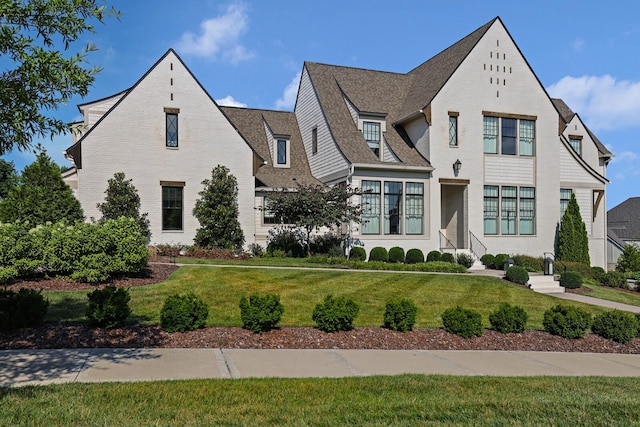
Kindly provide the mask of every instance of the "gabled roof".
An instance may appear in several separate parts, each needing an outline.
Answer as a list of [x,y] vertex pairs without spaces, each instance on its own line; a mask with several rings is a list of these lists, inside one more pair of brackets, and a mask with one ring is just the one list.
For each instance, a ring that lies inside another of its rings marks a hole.
[[562,99],[556,98],[551,98],[556,108],[561,115],[564,121],[567,123],[571,122],[576,115],[585,128],[590,138],[595,142],[596,146],[602,157],[613,157],[613,155],[605,146],[591,131],[582,120],[579,115],[571,110],[568,106]]
[[628,199],[607,212],[607,218],[608,228],[614,231],[616,235],[623,240],[640,240],[640,197],[634,197]]
[[[249,144],[257,155],[264,159],[265,163],[258,170],[256,174],[256,187],[279,188],[295,188],[296,183],[304,185],[319,185],[323,184],[312,176],[294,112],[253,109],[220,106],[220,108],[239,133]],[[275,135],[285,135],[290,136],[290,168],[278,168],[273,166],[273,156],[270,151],[265,128],[265,122]]]

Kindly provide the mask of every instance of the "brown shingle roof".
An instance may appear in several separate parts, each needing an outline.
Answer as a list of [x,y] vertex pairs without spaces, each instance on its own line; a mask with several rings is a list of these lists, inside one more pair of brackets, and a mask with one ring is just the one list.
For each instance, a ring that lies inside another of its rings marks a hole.
[[[565,122],[569,123],[578,113],[573,112],[563,100],[558,98],[552,98],[552,101]],[[589,135],[596,145],[599,151],[603,157],[612,157],[612,154],[606,147],[592,132],[583,121],[583,124]]]
[[[293,112],[227,107],[221,106],[220,108],[241,135],[261,158],[268,162],[259,168],[256,177],[256,187],[281,188],[293,188],[297,183],[305,185],[317,185],[322,183],[311,175],[310,169],[295,116]],[[290,168],[273,168],[273,157],[270,151],[264,125],[265,121],[274,134],[290,136]]]

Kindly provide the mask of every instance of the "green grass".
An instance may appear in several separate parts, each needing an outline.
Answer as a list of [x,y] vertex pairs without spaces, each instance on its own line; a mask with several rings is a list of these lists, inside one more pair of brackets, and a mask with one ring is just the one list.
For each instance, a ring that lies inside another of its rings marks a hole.
[[0,390],[0,415],[3,425],[20,426],[45,425],[50,427],[76,425],[126,426],[177,425],[185,426],[218,425],[369,425],[373,426],[446,425],[595,425],[639,425],[640,407],[636,402],[640,391],[640,378],[544,377],[523,378],[402,375],[404,376],[331,379],[273,379],[207,380],[133,383],[75,384],[23,387]]
[[[418,307],[416,328],[437,328],[442,326],[440,316],[445,309],[458,305],[480,311],[488,328],[488,316],[502,301],[523,307],[529,315],[528,329],[542,329],[542,318],[545,310],[559,303],[558,299],[515,286],[495,278],[475,275],[423,274],[392,272],[362,272],[356,271],[273,269],[209,267],[203,266],[184,266],[173,273],[168,280],[160,284],[131,288],[131,306],[135,322],[159,323],[160,310],[166,298],[173,293],[182,293],[191,290],[201,297],[210,307],[207,324],[211,326],[241,326],[240,310],[238,306],[240,298],[255,293],[278,293],[285,309],[281,322],[281,326],[313,326],[312,315],[313,309],[327,294],[342,295],[352,298],[360,305],[360,314],[354,322],[355,326],[378,326],[382,324],[386,301],[398,296],[412,299]],[[47,321],[72,321],[83,320],[87,291],[72,292],[44,292],[51,302]],[[581,306],[593,314],[603,312],[603,308],[577,303],[563,302],[563,304]]]
[[584,296],[602,299],[636,306],[640,306],[640,293],[636,292],[628,292],[603,286],[592,284],[583,284],[582,286],[591,290],[591,292],[583,294]]

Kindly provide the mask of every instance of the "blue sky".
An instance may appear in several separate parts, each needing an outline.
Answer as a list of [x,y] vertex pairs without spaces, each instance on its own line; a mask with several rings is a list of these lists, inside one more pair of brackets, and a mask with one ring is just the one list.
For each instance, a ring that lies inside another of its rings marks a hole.
[[[296,0],[215,1],[211,0],[106,0],[121,11],[121,18],[96,25],[96,34],[87,34],[80,42],[93,42],[100,49],[89,56],[89,62],[103,67],[88,97],[75,99],[54,113],[68,122],[80,120],[77,104],[108,96],[130,87],[170,48],[174,48],[202,84],[219,103],[260,108],[293,109],[302,62],[309,61],[397,72],[407,72],[495,17],[500,17],[550,95],[563,98],[616,156],[608,168],[607,209],[611,208],[630,197],[640,196],[637,183],[640,178],[640,57],[640,4],[634,0],[610,2],[582,1],[539,1],[533,2],[456,0],[441,2],[422,0],[326,0],[313,2]],[[71,136],[58,136],[53,141],[40,139],[59,165],[69,166],[61,152],[70,145]],[[5,156],[20,170],[34,159],[33,153],[15,152]]]

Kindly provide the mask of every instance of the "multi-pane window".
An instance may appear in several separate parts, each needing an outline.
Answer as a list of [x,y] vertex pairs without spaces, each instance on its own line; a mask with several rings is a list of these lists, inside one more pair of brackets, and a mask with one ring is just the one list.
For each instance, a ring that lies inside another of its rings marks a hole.
[[569,140],[571,146],[576,153],[580,156],[582,155],[582,139],[580,138],[570,137]]
[[571,198],[572,193],[573,193],[572,189],[562,189],[561,187],[560,192],[560,217],[562,217],[563,216],[566,209]]
[[403,187],[402,182],[393,182],[385,181],[384,186],[384,234],[401,234],[402,199]]
[[170,113],[166,113],[166,147],[177,148],[178,146],[178,114]]
[[452,146],[457,146],[458,144],[458,119],[457,115],[450,115],[449,118],[449,145]]
[[380,155],[381,129],[380,122],[368,122],[364,121],[363,124],[363,134],[366,141],[369,147],[378,158]]
[[408,182],[406,183],[405,210],[405,230],[406,234],[423,234],[424,203],[424,183],[416,183]]
[[287,163],[287,141],[282,139],[278,139],[277,142],[277,164],[280,165],[286,165]]
[[183,187],[177,186],[162,186],[162,230],[183,230]]
[[380,229],[381,185],[380,181],[362,181],[362,189],[363,193],[361,197],[362,203],[362,234],[380,234]]
[[269,210],[268,205],[268,199],[266,196],[263,200],[263,224],[280,224],[280,221],[278,220],[273,212]]
[[312,154],[313,154],[317,153],[318,149],[318,130],[317,128],[313,128],[312,131]]
[[497,186],[488,185],[484,187],[484,235],[514,235],[518,234],[523,235],[535,235],[535,187]]
[[487,116],[483,116],[483,145],[484,153],[493,154],[532,156],[535,154],[535,121],[526,119]]

